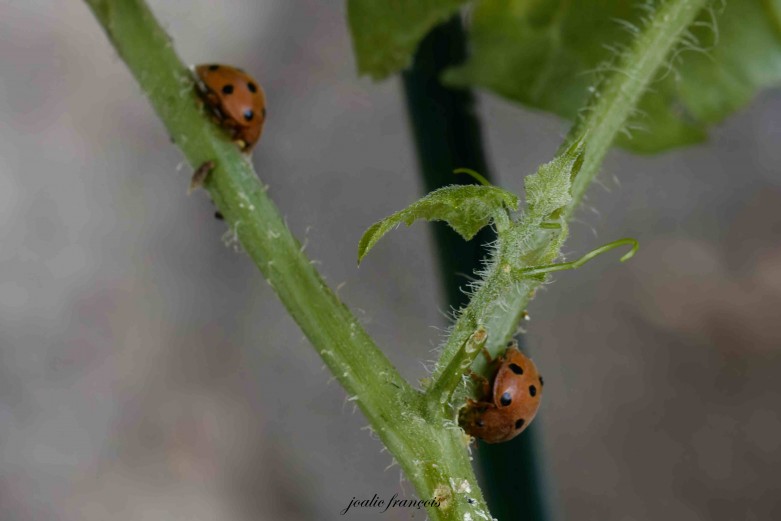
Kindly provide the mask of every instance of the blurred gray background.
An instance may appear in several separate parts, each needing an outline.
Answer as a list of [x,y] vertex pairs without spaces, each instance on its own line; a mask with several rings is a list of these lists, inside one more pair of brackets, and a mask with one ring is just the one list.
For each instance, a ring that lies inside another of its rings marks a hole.
[[[380,443],[361,427],[366,425],[246,257],[223,244],[224,224],[212,218],[213,208],[205,194],[184,195],[191,173],[87,8],[80,1],[0,0],[0,510],[3,520],[334,520],[352,497],[412,493]],[[558,518],[588,520],[781,520],[781,175],[781,92],[769,92],[714,131],[708,144],[649,158],[612,152],[566,247],[571,257],[624,235],[640,239],[640,254],[623,266],[610,254],[575,272],[561,273],[532,304],[527,340],[547,383],[539,419]],[[356,270],[356,244],[365,227],[418,198],[420,187],[398,79],[376,84],[356,76],[342,1],[158,0],[151,3],[185,61],[239,64],[263,83],[269,100],[269,120],[253,161],[295,234],[308,240],[307,251],[342,296],[408,378],[420,379],[446,324],[427,224],[393,232]],[[568,126],[554,117],[521,109],[489,95],[479,96],[489,154],[502,186],[521,192],[523,176],[551,157]],[[426,514],[398,509],[384,514],[366,510],[352,514],[352,519],[424,519]]]

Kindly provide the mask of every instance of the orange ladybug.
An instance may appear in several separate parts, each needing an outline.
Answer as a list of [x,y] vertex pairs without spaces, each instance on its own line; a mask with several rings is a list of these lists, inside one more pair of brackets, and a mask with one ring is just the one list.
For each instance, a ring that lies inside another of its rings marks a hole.
[[266,104],[264,91],[258,83],[243,70],[230,66],[215,64],[196,65],[195,72],[200,81],[199,89],[201,97],[214,114],[219,124],[228,131],[237,142],[242,151],[249,152],[260,138],[266,117]]
[[459,424],[469,435],[483,440],[488,443],[498,443],[511,440],[525,429],[535,417],[541,400],[543,381],[534,363],[519,350],[516,342],[511,342],[503,355],[493,360],[486,349],[484,352],[489,361],[489,365],[493,366],[493,376],[491,382],[483,377],[472,373],[473,378],[477,379],[482,385],[482,395],[479,401],[469,399],[465,407],[461,409],[459,416]]

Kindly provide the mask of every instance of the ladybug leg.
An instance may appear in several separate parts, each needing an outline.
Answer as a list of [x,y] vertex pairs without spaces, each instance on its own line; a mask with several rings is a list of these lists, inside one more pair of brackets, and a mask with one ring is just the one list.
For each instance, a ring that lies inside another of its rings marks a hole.
[[207,105],[208,107],[212,107],[216,106],[219,102],[215,94],[209,91],[204,91],[196,87],[196,92],[198,96],[198,101],[200,106]]
[[204,101],[209,105],[213,107],[219,106],[220,100],[218,96],[214,92],[210,91],[204,91],[198,90],[199,95],[202,99]]
[[244,134],[246,130],[245,128],[238,125],[232,120],[227,119],[222,121],[222,125],[225,130],[230,134],[231,138],[236,145],[242,150],[246,149],[248,145],[247,139],[245,139]]
[[[480,394],[482,397],[490,395],[490,383],[487,378],[474,372],[469,368],[468,373],[470,377],[480,388]],[[467,401],[471,404],[476,404],[476,402],[470,399]]]
[[220,119],[220,124],[224,129],[230,133],[231,137],[236,138],[239,134],[241,130],[239,126],[234,123],[231,119]]
[[222,119],[215,122],[219,125],[229,134],[233,142],[237,145],[239,149],[243,151],[248,148],[248,144],[243,135],[245,129],[229,119]]
[[201,89],[197,83],[195,85],[195,89],[194,89],[197,96],[197,104],[199,108],[203,106],[205,103],[205,92]]
[[488,350],[485,346],[483,346],[482,351],[483,354],[488,364],[492,364],[494,362],[494,358],[493,358]]
[[261,124],[252,126],[246,127],[242,129],[240,139],[244,141],[245,147],[242,148],[247,152],[252,149],[259,140],[261,136],[263,127],[262,122]]
[[482,401],[478,401],[467,397],[467,409],[478,411],[482,413],[491,408],[495,408],[495,406],[492,402]]
[[218,108],[220,101],[217,95],[210,91],[203,91],[199,89],[196,89],[199,99],[199,103],[202,105],[206,105],[212,122],[219,126],[226,127],[226,121],[223,115]]

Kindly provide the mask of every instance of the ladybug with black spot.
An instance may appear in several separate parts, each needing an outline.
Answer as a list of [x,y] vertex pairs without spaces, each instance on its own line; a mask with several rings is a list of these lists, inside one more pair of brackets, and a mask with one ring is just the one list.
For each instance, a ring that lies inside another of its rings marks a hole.
[[481,395],[477,401],[469,399],[465,407],[460,410],[459,423],[466,433],[487,443],[498,443],[510,440],[522,432],[533,420],[539,407],[542,394],[543,381],[534,363],[519,350],[516,342],[511,342],[503,355],[493,360],[486,349],[484,353],[492,370],[492,376],[490,380],[472,373],[473,377],[481,383]]
[[217,123],[229,132],[242,151],[250,152],[260,138],[266,117],[266,103],[264,91],[257,81],[241,69],[225,65],[215,64],[196,65],[195,71],[200,82],[198,86],[200,95],[215,117]]

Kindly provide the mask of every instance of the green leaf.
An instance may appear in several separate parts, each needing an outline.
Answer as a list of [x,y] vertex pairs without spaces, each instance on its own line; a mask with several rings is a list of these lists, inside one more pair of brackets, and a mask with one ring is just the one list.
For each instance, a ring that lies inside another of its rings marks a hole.
[[468,0],[348,0],[347,15],[359,72],[370,76],[376,80],[384,78],[408,65],[418,44],[433,27],[453,15]]
[[[599,69],[632,41],[633,33],[642,26],[645,13],[637,2],[618,0],[581,0],[577,2],[563,2],[559,0],[481,0],[474,12],[471,36],[474,52],[465,66],[446,72],[445,81],[456,86],[477,85],[524,104],[574,119],[603,74]],[[636,151],[649,153],[702,141],[707,136],[707,127],[720,121],[750,101],[760,89],[781,84],[781,2],[769,0],[732,0],[715,10],[705,10],[698,18],[669,61],[671,68],[663,71],[640,102],[637,113],[627,124],[631,137],[622,136],[617,144]]]
[[499,213],[505,213],[509,210],[517,210],[520,201],[515,194],[494,186],[472,185],[457,185],[437,189],[404,209],[372,225],[364,234],[359,243],[358,259],[359,263],[374,246],[387,232],[403,223],[409,226],[418,219],[433,221],[445,221],[466,240],[470,240],[481,229],[497,218]]
[[558,210],[567,206],[571,201],[571,183],[583,163],[584,151],[583,140],[572,144],[563,154],[558,156],[548,163],[542,165],[535,174],[527,176],[524,180],[526,195],[527,210],[536,220],[543,220],[548,218]]

